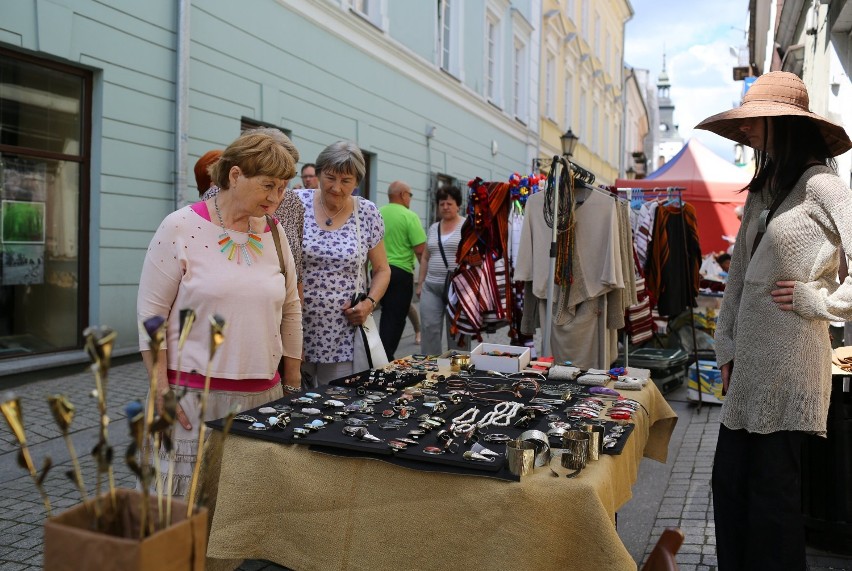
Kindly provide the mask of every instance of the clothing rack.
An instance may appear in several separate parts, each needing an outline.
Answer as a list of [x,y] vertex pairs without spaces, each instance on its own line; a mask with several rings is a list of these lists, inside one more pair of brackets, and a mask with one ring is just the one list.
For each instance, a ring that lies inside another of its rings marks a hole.
[[[558,210],[559,204],[560,182],[563,169],[568,169],[575,188],[586,189],[603,194],[617,201],[621,199],[617,194],[593,185],[595,178],[594,174],[573,162],[564,156],[554,156],[548,176],[547,181],[554,181],[552,210],[554,214],[549,255],[548,287],[541,355],[552,355],[551,344],[551,334],[553,303],[555,292],[555,271],[557,251],[558,224],[559,214]],[[600,346],[604,345],[605,339],[599,339]]]
[[[682,208],[684,204],[682,193],[687,189],[684,187],[657,187],[648,189],[642,188],[619,187],[614,189],[620,194],[624,193],[627,200],[633,200],[633,193],[637,193],[642,199],[649,198],[655,199],[660,198],[676,198]],[[695,362],[696,372],[696,382],[698,389],[698,404],[697,411],[700,411],[703,403],[697,343],[697,339],[694,314],[694,309],[691,303],[689,304],[690,320],[690,325],[693,341],[693,357]],[[683,232],[684,249],[686,252],[686,238],[687,230],[684,216],[681,216],[681,220]],[[627,361],[628,347],[625,343],[625,364]],[[686,264],[690,262],[686,257]],[[688,282],[684,287],[689,287]],[[688,265],[685,270],[689,271]]]

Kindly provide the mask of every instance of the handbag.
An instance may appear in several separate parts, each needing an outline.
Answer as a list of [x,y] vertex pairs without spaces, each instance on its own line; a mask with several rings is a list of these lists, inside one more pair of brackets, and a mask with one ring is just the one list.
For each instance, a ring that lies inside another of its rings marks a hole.
[[452,288],[453,278],[456,270],[450,270],[445,252],[441,235],[441,229],[440,222],[438,222],[437,235],[437,239],[440,253],[447,272],[442,291],[442,301],[444,305],[450,304],[450,289]]
[[[353,363],[355,373],[385,366],[389,363],[386,352],[383,345],[372,313],[370,313],[363,324],[354,327],[354,346]],[[352,298],[352,305],[364,300],[368,295],[362,291],[366,290],[367,280],[367,263],[366,256],[363,265],[361,261],[361,238],[359,216],[360,197],[355,197],[354,215],[356,228],[357,251],[356,262],[358,269],[355,287],[356,291]]]

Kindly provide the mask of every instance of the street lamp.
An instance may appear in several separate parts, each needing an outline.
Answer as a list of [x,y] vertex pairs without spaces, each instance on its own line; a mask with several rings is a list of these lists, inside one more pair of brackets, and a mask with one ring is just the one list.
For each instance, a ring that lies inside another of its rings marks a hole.
[[579,138],[576,134],[574,134],[570,127],[560,138],[563,155],[570,157],[572,156]]
[[634,180],[636,177],[636,173],[635,169],[631,166],[626,171],[626,178],[629,180]]

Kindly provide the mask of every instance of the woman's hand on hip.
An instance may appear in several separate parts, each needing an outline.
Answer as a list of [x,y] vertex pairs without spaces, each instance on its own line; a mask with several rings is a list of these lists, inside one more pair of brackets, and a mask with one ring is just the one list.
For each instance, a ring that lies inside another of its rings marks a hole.
[[733,360],[729,362],[724,364],[720,367],[722,384],[722,396],[726,395],[728,390],[730,379],[733,368],[734,363]]
[[787,311],[792,311],[793,307],[794,289],[797,282],[793,281],[778,281],[776,283],[777,289],[771,291],[772,300],[777,304],[780,309]]

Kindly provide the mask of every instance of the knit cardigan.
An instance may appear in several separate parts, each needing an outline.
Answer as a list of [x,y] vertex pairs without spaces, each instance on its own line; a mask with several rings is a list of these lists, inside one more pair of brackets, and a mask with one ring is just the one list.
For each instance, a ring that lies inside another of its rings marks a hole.
[[[766,192],[749,192],[735,246],[726,289],[716,328],[716,354],[719,367],[733,361],[734,365],[727,395],[721,411],[721,422],[730,429],[742,429],[761,434],[789,430],[825,435],[831,387],[831,349],[827,322],[852,320],[852,277],[837,284],[838,247],[842,246],[847,254],[852,253],[852,193],[828,167],[816,166],[807,169],[775,213],[753,257],[750,253],[758,230],[758,218],[771,202]],[[770,296],[778,281],[795,281],[792,312],[780,309]]]

